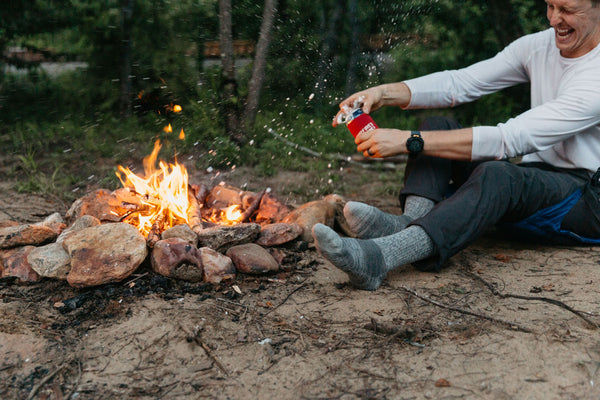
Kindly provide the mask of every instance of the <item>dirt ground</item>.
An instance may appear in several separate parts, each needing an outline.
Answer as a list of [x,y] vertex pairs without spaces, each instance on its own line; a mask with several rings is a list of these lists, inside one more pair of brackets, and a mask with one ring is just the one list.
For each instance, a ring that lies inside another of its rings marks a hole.
[[[122,283],[83,290],[72,289],[65,282],[50,280],[24,286],[8,279],[0,280],[0,399],[15,399],[461,399],[600,399],[600,283],[598,247],[550,247],[503,240],[490,233],[453,258],[443,273],[423,273],[407,265],[389,275],[380,289],[370,292],[356,290],[347,285],[347,276],[319,256],[312,247],[287,249],[282,272],[264,277],[238,276],[235,281],[218,286],[180,282],[156,276],[146,265]],[[14,219],[24,222],[38,221],[53,211],[65,212],[65,205],[55,199],[15,192],[8,181],[0,186],[0,219]],[[370,171],[358,168],[348,170],[343,195],[346,199],[364,201],[399,214],[396,196],[377,194],[378,179],[357,179]],[[255,178],[249,170],[238,170],[220,177],[232,184],[248,183],[249,189],[273,188],[282,194],[292,182],[310,184],[310,177],[284,171],[269,179]]]

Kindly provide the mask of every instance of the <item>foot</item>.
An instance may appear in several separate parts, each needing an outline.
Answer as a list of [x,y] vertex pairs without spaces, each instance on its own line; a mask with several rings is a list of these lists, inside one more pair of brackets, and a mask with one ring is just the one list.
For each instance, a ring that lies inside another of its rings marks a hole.
[[380,286],[387,273],[382,253],[378,245],[371,240],[365,240],[346,238],[342,238],[334,231],[328,227],[322,224],[317,224],[313,227],[312,231],[316,246],[318,251],[335,266],[348,274],[352,285],[360,289],[367,290],[375,290]]
[[344,215],[350,229],[358,238],[365,239],[376,238],[393,234],[403,230],[413,220],[405,215],[397,215],[386,213],[372,206],[363,203],[350,201],[344,207]]

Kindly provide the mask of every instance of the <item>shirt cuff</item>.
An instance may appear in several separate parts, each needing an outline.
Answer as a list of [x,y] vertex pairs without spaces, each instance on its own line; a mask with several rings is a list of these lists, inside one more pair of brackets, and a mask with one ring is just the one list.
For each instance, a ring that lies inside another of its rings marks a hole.
[[502,141],[502,136],[500,130],[497,126],[480,126],[476,127],[473,127],[473,132],[472,155],[471,154],[472,161],[497,160],[506,158]]
[[443,86],[445,80],[450,79],[444,72],[438,72],[425,76],[404,81],[411,93],[410,103],[403,109],[445,108],[453,106],[452,99],[447,96]]

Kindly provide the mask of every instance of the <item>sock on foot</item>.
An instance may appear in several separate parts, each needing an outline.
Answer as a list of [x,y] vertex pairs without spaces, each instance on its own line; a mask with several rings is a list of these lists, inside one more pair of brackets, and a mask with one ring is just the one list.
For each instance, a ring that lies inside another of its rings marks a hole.
[[389,271],[398,267],[435,255],[435,247],[429,235],[419,226],[412,226],[398,233],[380,238],[369,240],[365,240],[349,238],[342,238],[333,230],[322,224],[316,224],[312,231],[318,251],[334,265],[349,275],[351,283],[358,288],[368,290],[374,290],[378,288]]
[[435,245],[427,233],[419,225],[413,225],[393,235],[373,239],[373,241],[380,249],[383,255],[386,268],[386,272],[401,266],[431,257],[436,253]]
[[412,220],[425,216],[434,207],[435,203],[434,201],[427,198],[415,195],[408,195],[405,201],[404,208],[404,214]]
[[312,230],[313,235],[317,249],[320,253],[334,265],[349,275],[351,284],[358,288],[368,290],[374,290],[379,287],[386,274],[384,258],[376,244],[369,240],[364,240],[348,238],[342,238],[334,231],[328,227],[322,224],[316,224]]
[[348,202],[344,208],[344,215],[351,231],[359,238],[368,239],[389,235],[400,231],[406,227],[413,219],[406,215],[397,215],[386,213],[372,206],[358,202]]

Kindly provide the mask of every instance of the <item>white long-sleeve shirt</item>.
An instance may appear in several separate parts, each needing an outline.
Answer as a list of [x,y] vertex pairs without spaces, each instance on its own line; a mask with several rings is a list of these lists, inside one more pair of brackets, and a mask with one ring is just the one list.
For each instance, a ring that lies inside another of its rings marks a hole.
[[600,45],[579,58],[563,58],[555,44],[553,28],[522,37],[508,46],[494,57],[459,70],[444,71],[405,81],[413,94],[408,108],[426,108],[449,107],[472,101],[482,96],[519,83],[531,82],[531,109],[496,126],[478,126],[473,128],[472,160],[504,159],[523,155],[523,162],[541,161],[562,168],[584,168],[594,173],[600,166]]

